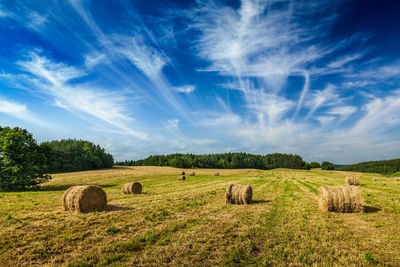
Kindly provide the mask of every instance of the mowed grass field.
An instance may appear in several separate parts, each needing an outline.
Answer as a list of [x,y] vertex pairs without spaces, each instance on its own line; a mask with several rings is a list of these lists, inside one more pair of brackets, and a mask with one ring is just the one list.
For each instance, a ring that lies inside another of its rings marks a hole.
[[[344,185],[345,176],[356,174],[315,169],[309,171],[278,169],[267,171],[258,170],[209,170],[205,169],[185,170],[187,172],[195,171],[197,176],[187,176],[187,181],[177,181],[179,169],[164,167],[114,167],[114,169],[60,174],[53,175],[53,180],[43,185],[43,191],[0,193],[0,266],[107,266],[131,266],[136,265],[159,266],[213,266],[318,265],[360,266],[375,265],[400,266],[400,183],[391,178],[385,178],[378,175],[360,174],[362,195],[366,212],[359,214],[344,214],[319,212],[317,199],[318,189],[321,185]],[[62,211],[62,195],[69,186],[78,184],[98,184],[107,192],[109,206],[107,211],[83,214]],[[225,189],[231,183],[247,184],[253,187],[253,205],[229,205],[225,203]],[[125,195],[121,193],[121,185],[132,180],[143,184],[143,193],[139,195]],[[372,177],[379,177],[378,181],[372,181]],[[218,171],[220,176],[212,175]]]

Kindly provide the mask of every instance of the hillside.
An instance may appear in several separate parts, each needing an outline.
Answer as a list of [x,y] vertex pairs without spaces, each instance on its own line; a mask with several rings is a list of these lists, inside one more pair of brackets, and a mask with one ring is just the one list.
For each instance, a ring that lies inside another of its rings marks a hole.
[[[184,170],[196,172],[196,176],[187,176],[187,181],[178,181],[177,174],[181,169],[166,167],[114,167],[114,169],[56,174],[52,180],[43,185],[42,191],[0,193],[0,266],[230,266],[301,266],[305,265],[330,266],[370,266],[375,265],[400,266],[398,254],[400,250],[400,182],[370,174],[361,174],[361,191],[364,202],[365,213],[348,214],[321,212],[318,208],[317,193],[321,185],[343,185],[347,173],[338,171],[276,169],[272,170],[237,169],[233,170],[197,169]],[[108,204],[107,211],[82,214],[62,211],[62,195],[67,188],[76,184],[98,184],[107,192]],[[230,182],[253,186],[253,203],[249,205],[230,205],[225,203],[225,191]],[[143,193],[138,195],[123,195],[120,186],[129,181],[139,181],[143,186]],[[378,181],[373,181],[372,177],[378,177]],[[218,170],[219,176],[212,175]]]
[[375,161],[363,162],[351,165],[347,165],[338,169],[338,170],[347,171],[351,171],[369,173],[379,173],[389,175],[400,171],[400,158],[398,159],[387,160]]

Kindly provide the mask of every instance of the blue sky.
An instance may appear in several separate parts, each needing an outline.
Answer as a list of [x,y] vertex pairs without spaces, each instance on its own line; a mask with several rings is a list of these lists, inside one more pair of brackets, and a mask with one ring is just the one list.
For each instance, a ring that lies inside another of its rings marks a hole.
[[399,157],[400,139],[400,1],[278,1],[154,1],[59,0],[11,1],[0,1],[0,125],[17,126],[28,129],[38,141],[71,138],[85,139],[101,145],[118,160],[139,159],[152,154],[245,152],[263,154],[276,152],[300,154],[307,161],[327,160],[340,164]]

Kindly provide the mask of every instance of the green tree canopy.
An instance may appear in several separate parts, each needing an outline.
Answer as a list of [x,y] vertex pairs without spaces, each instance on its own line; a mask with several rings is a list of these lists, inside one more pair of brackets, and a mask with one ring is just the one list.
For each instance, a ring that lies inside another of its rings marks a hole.
[[205,155],[183,154],[156,155],[150,156],[145,159],[136,161],[128,161],[115,163],[118,165],[133,166],[170,166],[180,168],[210,168],[231,169],[244,168],[267,169],[280,168],[303,169],[308,169],[309,165],[298,155],[274,153],[275,154],[260,155],[256,155],[245,153],[226,153],[222,154],[209,154]]
[[324,170],[334,170],[334,165],[332,163],[325,161],[321,164],[321,169]]
[[48,170],[48,165],[50,154],[50,148],[45,145],[38,145],[36,141],[28,131],[17,127],[13,128],[0,126],[0,191],[19,190],[29,187],[33,187],[52,178],[47,174]]
[[111,154],[106,153],[103,148],[88,141],[71,139],[62,140],[42,143],[50,148],[51,150],[52,159],[49,166],[51,172],[62,172],[77,171],[110,168],[114,165],[114,160]]
[[310,165],[311,168],[321,168],[321,167],[320,163],[316,162],[311,162]]

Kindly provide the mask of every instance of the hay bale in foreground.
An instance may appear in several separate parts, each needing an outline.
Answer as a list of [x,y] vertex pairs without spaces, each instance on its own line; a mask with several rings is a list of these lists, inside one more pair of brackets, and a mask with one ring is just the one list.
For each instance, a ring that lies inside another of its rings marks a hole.
[[188,175],[192,176],[195,176],[195,172],[192,172]]
[[81,185],[79,186],[73,186],[66,190],[63,196],[63,209],[66,211],[76,211],[82,213],[97,211],[102,211],[106,208],[107,204],[107,199],[106,194],[104,190],[98,186],[94,185]]
[[395,181],[400,181],[400,178],[398,176],[397,178],[396,176]]
[[126,194],[140,194],[142,191],[142,185],[138,182],[129,182],[131,183],[124,184],[122,188],[123,193]]
[[227,187],[226,194],[226,203],[231,204],[250,204],[252,201],[252,187],[247,185],[231,184]]
[[319,204],[319,208],[323,211],[338,212],[347,213],[363,212],[362,201],[360,191],[358,187],[352,186],[327,186],[325,185],[321,187],[320,186],[318,198]]
[[182,171],[177,174],[179,175],[185,175],[185,173],[186,172]]
[[219,176],[219,172],[218,172],[213,175],[218,176]]
[[345,180],[345,184],[348,185],[359,185],[360,183],[360,178],[358,177],[346,177]]
[[186,179],[184,175],[180,176],[179,175],[178,180],[185,180]]

